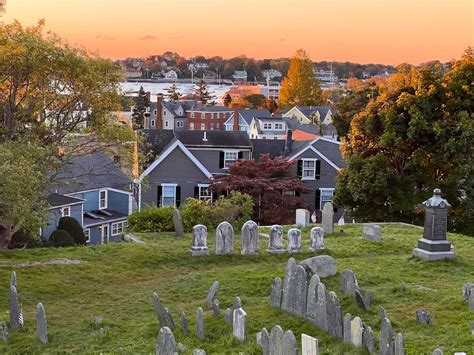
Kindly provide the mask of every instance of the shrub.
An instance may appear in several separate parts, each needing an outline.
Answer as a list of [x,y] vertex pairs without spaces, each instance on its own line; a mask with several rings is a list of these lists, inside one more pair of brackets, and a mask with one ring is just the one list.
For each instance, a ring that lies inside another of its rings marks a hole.
[[57,228],[59,230],[63,230],[69,233],[72,237],[76,245],[86,245],[86,238],[84,234],[84,232],[79,222],[75,219],[71,217],[61,217]]
[[8,246],[9,249],[26,248],[34,248],[39,246],[40,245],[39,240],[38,238],[28,233],[22,231],[18,231],[13,234]]
[[74,246],[75,244],[73,237],[66,231],[64,230],[56,229],[51,235],[49,239],[50,245],[54,247],[67,247]]
[[227,221],[232,224],[235,230],[240,230],[244,223],[251,218],[253,211],[253,200],[251,196],[237,191],[232,191],[228,197],[221,196],[216,202],[212,212],[212,223],[216,226],[223,221]]
[[211,201],[205,201],[193,198],[188,198],[185,203],[181,206],[180,210],[182,219],[185,231],[192,231],[193,226],[197,224],[203,224],[210,228],[211,212]]
[[135,232],[159,232],[174,231],[174,227],[172,219],[174,208],[172,207],[164,207],[148,206],[139,211],[135,212],[131,214],[128,218],[128,230]]

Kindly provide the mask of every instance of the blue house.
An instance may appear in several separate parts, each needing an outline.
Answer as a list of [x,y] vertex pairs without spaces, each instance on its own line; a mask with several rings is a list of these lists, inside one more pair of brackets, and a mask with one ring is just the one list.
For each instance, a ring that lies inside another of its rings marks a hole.
[[47,203],[48,225],[40,230],[40,234],[43,239],[48,239],[57,226],[61,217],[68,216],[75,218],[83,228],[89,244],[99,244],[120,239],[122,233],[127,225],[127,216],[132,213],[133,205],[132,182],[115,162],[107,157],[104,153],[99,152],[81,156],[73,157],[54,177],[54,182],[48,190]]

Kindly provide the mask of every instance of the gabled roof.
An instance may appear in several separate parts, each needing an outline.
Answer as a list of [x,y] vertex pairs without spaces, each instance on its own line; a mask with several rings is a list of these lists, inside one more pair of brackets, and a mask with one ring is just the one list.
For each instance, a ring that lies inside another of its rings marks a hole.
[[[186,115],[186,111],[193,109],[198,106],[197,105],[197,101],[193,100],[184,100],[180,101],[164,101],[162,102],[162,106],[166,108],[169,111],[176,117],[185,117]],[[183,113],[179,114],[178,115],[178,111],[181,107]]]
[[288,151],[286,149],[286,140],[259,139],[252,139],[253,153],[252,152],[253,159],[258,160],[261,154],[269,153],[271,158],[274,158],[278,156],[288,156],[295,152],[301,150],[311,142],[310,140],[306,141],[292,141]]
[[83,203],[85,200],[68,196],[56,193],[51,193],[46,198],[49,208],[64,206]]
[[227,148],[238,148],[236,147],[250,148],[252,145],[246,132],[222,131],[211,130],[209,131],[197,131],[181,130],[175,132],[175,137],[187,147],[204,147]]
[[[249,126],[251,122],[254,117],[265,118],[263,117],[272,118],[272,116],[270,112],[266,109],[242,109],[244,110],[239,110],[239,125],[244,126]],[[233,125],[234,119],[234,115],[233,113],[225,123],[227,125]]]
[[145,130],[142,130],[143,138],[143,145],[142,149],[144,154],[147,154],[151,152],[155,155],[159,155],[170,143],[175,137],[173,130],[157,129],[149,129]]
[[328,113],[330,111],[335,112],[333,111],[335,110],[328,106],[294,106],[293,108],[287,109],[281,112],[284,114],[288,113],[288,112],[294,108],[295,108],[308,118],[310,118],[315,112],[319,113],[320,119],[324,119]]
[[[312,151],[319,156],[335,169],[340,170],[344,165],[342,164],[343,160],[340,151],[340,142],[323,137],[319,136],[310,142],[302,148],[298,150],[294,150],[296,153],[290,156],[289,160],[293,160],[308,150]],[[334,149],[337,149],[338,155],[342,158],[338,159],[330,159],[318,149],[313,146],[319,141],[322,141],[334,144]],[[336,160],[337,162],[339,165],[336,164]]]

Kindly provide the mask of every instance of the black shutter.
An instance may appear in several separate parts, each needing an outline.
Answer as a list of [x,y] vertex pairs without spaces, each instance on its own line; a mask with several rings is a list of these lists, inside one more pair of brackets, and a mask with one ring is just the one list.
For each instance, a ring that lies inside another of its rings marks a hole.
[[295,195],[296,197],[300,197],[300,192],[298,189],[296,192],[295,190]]
[[194,189],[194,198],[197,199],[199,198],[199,186],[195,186]]
[[181,186],[176,186],[176,207],[179,207],[181,202]]
[[162,186],[158,186],[157,195],[157,206],[160,207],[162,203]]
[[322,161],[318,160],[316,162],[316,173],[315,177],[317,181],[318,180],[320,179],[321,171],[321,162]]
[[298,160],[297,165],[297,176],[301,178],[303,173],[303,162],[302,160]]
[[238,153],[238,159],[243,159],[243,153],[244,152],[240,151]]
[[220,152],[219,153],[219,168],[222,169],[224,168],[224,152],[222,151]]
[[218,198],[219,197],[217,192],[212,192],[212,201],[216,201]]
[[315,196],[315,209],[318,210],[320,209],[321,196],[321,192],[320,189],[316,189]]

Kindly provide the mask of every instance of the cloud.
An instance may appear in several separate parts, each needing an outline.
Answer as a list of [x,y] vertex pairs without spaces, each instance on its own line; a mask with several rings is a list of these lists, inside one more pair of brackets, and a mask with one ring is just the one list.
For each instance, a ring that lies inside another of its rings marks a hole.
[[99,39],[105,40],[108,41],[115,40],[116,38],[117,37],[113,37],[107,36],[97,35],[96,38]]
[[142,37],[140,37],[140,40],[146,40],[144,41],[155,40],[156,38],[156,37],[152,35],[146,35]]

